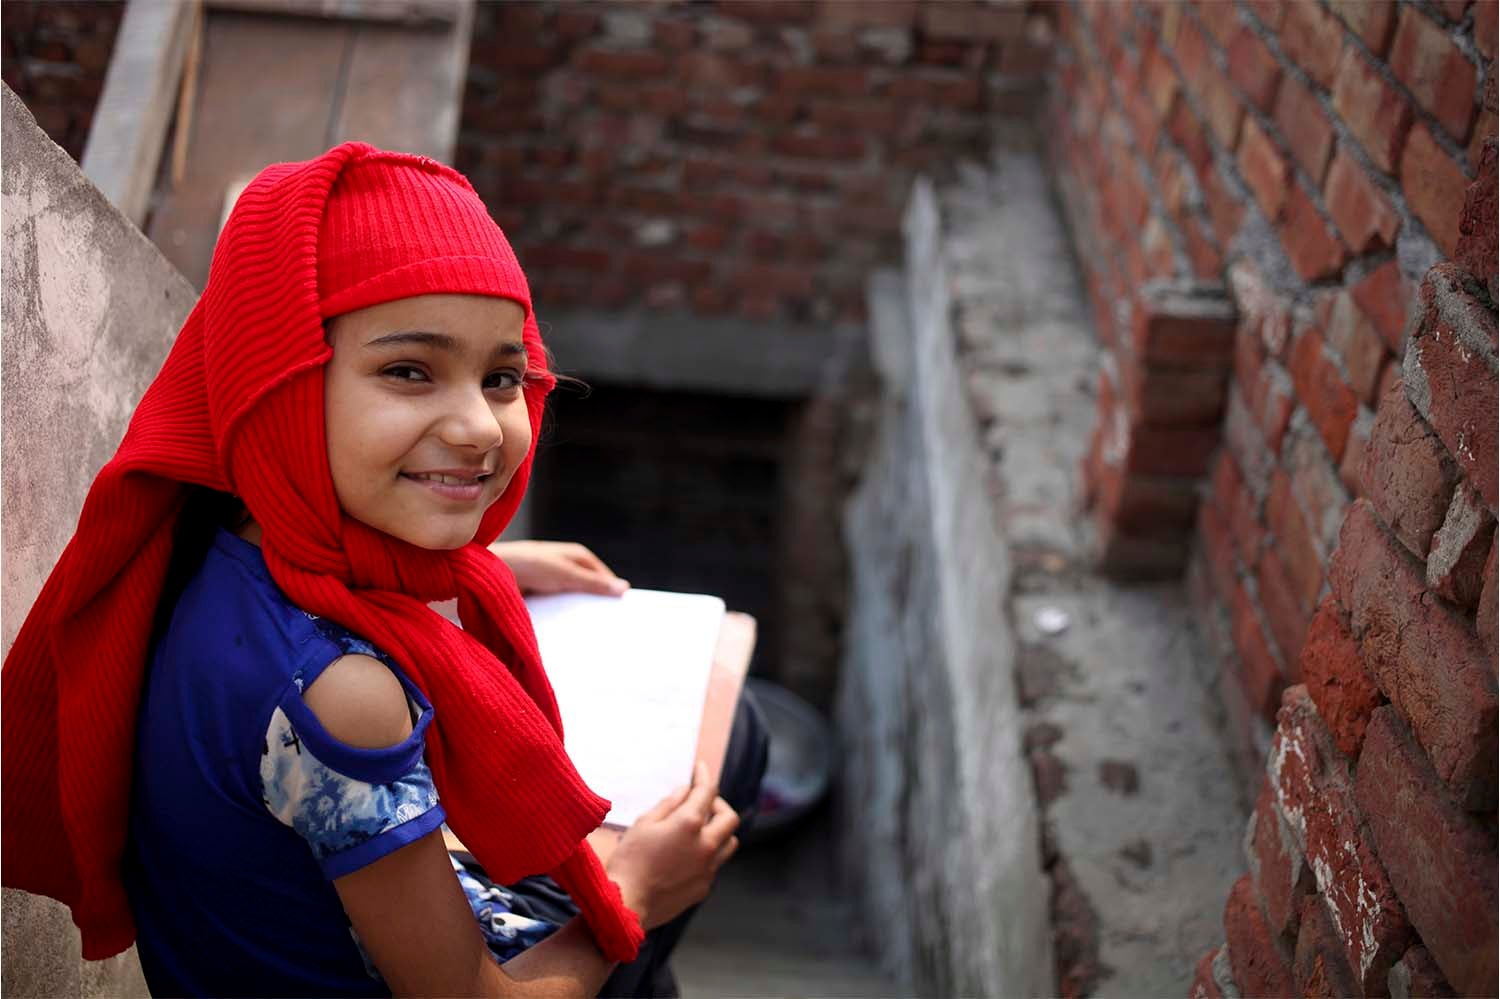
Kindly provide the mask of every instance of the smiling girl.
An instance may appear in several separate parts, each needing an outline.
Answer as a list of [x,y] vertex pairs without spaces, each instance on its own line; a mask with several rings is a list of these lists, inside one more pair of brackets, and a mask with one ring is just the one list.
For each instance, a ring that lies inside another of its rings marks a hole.
[[[737,842],[738,813],[754,802],[767,747],[751,710],[737,716],[722,792],[703,772],[628,829],[604,866],[586,841],[609,807],[581,781],[562,747],[561,724],[519,590],[579,583],[616,592],[625,585],[582,548],[530,546],[490,550],[526,487],[551,376],[524,277],[508,244],[464,178],[433,161],[349,143],[313,160],[267,168],[242,194],[218,242],[208,284],[113,458],[93,484],[74,537],[33,608],[4,666],[4,883],[66,901],[81,930],[85,958],[103,958],[137,942],[149,985],[157,995],[645,995],[672,991],[665,957]],[[445,820],[473,853],[455,860],[440,838]],[[461,630],[427,606],[457,596]]]

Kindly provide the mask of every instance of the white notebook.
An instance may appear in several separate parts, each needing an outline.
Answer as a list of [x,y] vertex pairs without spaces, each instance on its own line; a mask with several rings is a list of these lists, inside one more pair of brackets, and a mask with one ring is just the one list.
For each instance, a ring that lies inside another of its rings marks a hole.
[[674,789],[690,781],[713,659],[725,613],[724,601],[713,596],[635,589],[618,598],[571,594],[527,598],[542,657],[561,709],[567,751],[589,787],[613,803],[605,823],[625,828]]

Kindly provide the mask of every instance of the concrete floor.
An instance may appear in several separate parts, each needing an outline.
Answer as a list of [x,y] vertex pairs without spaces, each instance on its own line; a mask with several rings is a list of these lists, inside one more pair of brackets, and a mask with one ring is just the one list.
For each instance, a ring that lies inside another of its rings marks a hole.
[[742,996],[810,997],[817,996],[871,997],[901,995],[907,992],[882,976],[875,960],[866,953],[859,932],[862,916],[839,883],[837,855],[832,830],[831,807],[827,801],[781,839],[742,848],[721,873],[718,885],[685,934],[672,961],[684,999]]

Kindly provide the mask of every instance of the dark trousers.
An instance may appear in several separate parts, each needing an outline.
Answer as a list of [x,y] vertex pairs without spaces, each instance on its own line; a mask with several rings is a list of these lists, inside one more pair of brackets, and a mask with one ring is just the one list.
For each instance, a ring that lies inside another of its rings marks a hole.
[[[769,747],[769,735],[759,709],[748,690],[744,690],[738,702],[720,780],[720,795],[740,816],[739,836],[753,825]],[[696,905],[669,922],[648,932],[635,961],[618,966],[599,991],[599,997],[640,997],[646,999],[678,996],[677,984],[668,964],[671,954],[697,910]],[[514,895],[513,909],[516,913],[562,925],[577,915],[577,908],[563,890],[547,876],[531,877],[508,887]]]

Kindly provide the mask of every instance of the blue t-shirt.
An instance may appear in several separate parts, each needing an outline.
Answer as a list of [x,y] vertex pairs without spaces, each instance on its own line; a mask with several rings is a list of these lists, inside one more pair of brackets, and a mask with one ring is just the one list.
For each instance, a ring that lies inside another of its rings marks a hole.
[[[125,880],[137,926],[139,955],[150,987],[155,995],[272,995],[383,996],[391,994],[365,955],[330,883],[439,828],[445,817],[423,755],[433,707],[390,659],[357,635],[293,606],[271,579],[258,547],[220,529],[198,571],[187,584],[153,653],[140,709]],[[374,750],[352,747],[330,736],[303,702],[302,693],[340,655],[372,655],[393,670],[407,692],[414,722],[412,734],[399,745]],[[550,934],[557,926],[509,912],[507,892],[471,877],[454,861],[455,871],[495,958],[502,961]]]

